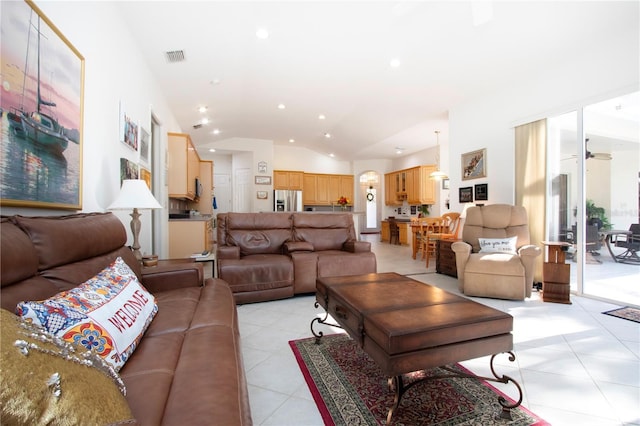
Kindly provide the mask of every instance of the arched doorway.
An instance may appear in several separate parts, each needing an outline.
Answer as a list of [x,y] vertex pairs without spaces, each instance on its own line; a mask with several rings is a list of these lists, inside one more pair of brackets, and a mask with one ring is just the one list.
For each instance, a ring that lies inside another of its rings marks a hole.
[[363,202],[364,219],[360,225],[360,233],[376,233],[380,232],[380,214],[381,208],[379,196],[382,192],[380,188],[380,174],[374,171],[367,171],[360,174],[359,178],[358,199]]

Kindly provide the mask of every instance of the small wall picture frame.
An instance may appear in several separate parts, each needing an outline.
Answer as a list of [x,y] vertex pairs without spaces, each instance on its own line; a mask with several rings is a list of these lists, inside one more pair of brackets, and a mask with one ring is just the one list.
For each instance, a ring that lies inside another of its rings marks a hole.
[[445,190],[449,190],[450,188],[450,180],[447,178],[442,180],[442,189]]
[[464,203],[473,202],[473,187],[461,187],[463,188],[459,188],[459,201],[460,203]]
[[272,182],[271,177],[272,176],[255,176],[255,184],[262,185],[271,185]]
[[258,173],[263,173],[261,174],[267,173],[267,162],[263,161],[259,161],[261,162],[258,162]]
[[462,180],[468,180],[486,177],[486,149],[479,150],[462,154],[461,159]]
[[266,191],[257,191],[257,199],[267,199],[268,197],[268,192]]
[[474,186],[474,197],[476,201],[487,201],[488,199],[488,184],[478,184]]

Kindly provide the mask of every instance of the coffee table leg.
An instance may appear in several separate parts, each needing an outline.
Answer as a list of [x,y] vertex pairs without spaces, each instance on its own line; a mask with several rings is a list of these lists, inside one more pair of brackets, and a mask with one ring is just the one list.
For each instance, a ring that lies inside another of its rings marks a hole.
[[394,400],[393,405],[389,408],[386,420],[386,424],[390,424],[394,414],[398,407],[401,399],[403,395],[407,388],[405,388],[402,376],[400,375],[388,379],[388,385],[390,390],[394,391]]
[[[389,409],[387,416],[386,424],[390,424],[393,417],[399,406],[402,397],[405,392],[416,384],[431,380],[450,378],[467,378],[497,382],[505,384],[512,382],[516,387],[519,394],[519,398],[514,404],[510,404],[502,395],[498,395],[498,402],[502,408],[501,413],[496,417],[512,421],[511,410],[521,405],[523,398],[523,393],[519,384],[512,378],[505,375],[499,376],[496,372],[494,366],[494,359],[499,354],[492,354],[490,361],[490,368],[494,377],[485,377],[459,371],[447,366],[441,366],[440,368],[447,371],[452,374],[441,374],[425,377],[405,385],[402,375],[395,376],[388,379],[388,385],[390,390],[394,392],[394,400],[393,404]],[[509,356],[511,362],[515,361],[515,355],[511,352],[506,352]]]
[[[336,327],[343,328],[338,324],[332,323],[327,321],[329,314],[325,309],[325,313],[322,318],[316,317],[312,320],[310,324],[310,328],[312,333],[315,337],[315,343],[318,344],[320,343],[320,339],[323,337],[324,333],[321,331],[316,332],[314,329],[314,323],[322,324],[327,325],[332,327]],[[317,309],[321,305],[316,301],[313,306]]]

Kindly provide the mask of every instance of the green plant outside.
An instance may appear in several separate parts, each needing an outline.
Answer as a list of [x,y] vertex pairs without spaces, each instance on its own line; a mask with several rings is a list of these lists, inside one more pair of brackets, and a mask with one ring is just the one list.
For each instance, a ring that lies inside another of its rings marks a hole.
[[596,206],[593,200],[586,199],[586,211],[587,219],[596,218],[601,220],[603,225],[602,228],[605,230],[609,230],[613,228],[606,216],[605,208]]

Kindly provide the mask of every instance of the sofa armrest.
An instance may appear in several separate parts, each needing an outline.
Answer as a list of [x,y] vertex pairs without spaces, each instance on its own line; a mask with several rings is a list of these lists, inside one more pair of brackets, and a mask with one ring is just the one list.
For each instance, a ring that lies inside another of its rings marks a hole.
[[149,292],[154,293],[180,288],[204,286],[204,276],[202,264],[196,262],[191,259],[179,259],[175,260],[160,260],[157,266],[142,268],[142,283]]
[[240,259],[240,248],[236,246],[218,246],[216,254],[216,260],[225,259]]
[[534,258],[540,255],[542,251],[541,251],[540,247],[533,245],[525,245],[518,249],[518,253],[521,257],[528,256]]
[[371,243],[363,241],[358,241],[352,240],[354,241],[348,241],[344,243],[343,248],[344,250],[353,253],[371,252]]
[[472,250],[472,246],[465,242],[459,242],[454,242],[451,246],[452,251],[455,253],[456,259],[456,265],[458,281],[458,287],[460,292],[464,293],[464,271],[468,260]]
[[314,247],[312,243],[305,241],[289,241],[284,244],[286,253],[301,252],[314,252]]

